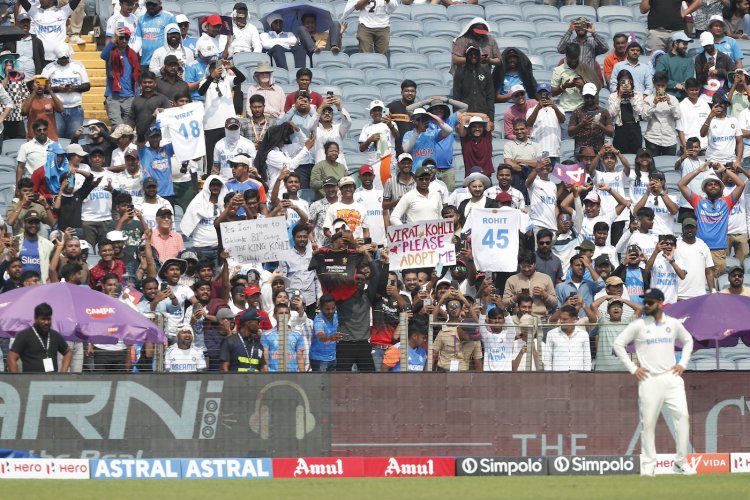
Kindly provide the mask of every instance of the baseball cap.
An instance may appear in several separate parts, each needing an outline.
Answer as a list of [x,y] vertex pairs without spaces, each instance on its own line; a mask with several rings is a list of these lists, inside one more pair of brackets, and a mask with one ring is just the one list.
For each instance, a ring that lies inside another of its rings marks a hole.
[[696,219],[690,217],[686,217],[682,222],[682,227],[690,226],[697,227],[697,223]]
[[544,92],[551,93],[552,91],[552,87],[548,84],[544,83],[542,84],[538,84],[536,89],[537,93]]
[[423,160],[422,165],[426,167],[437,167],[437,163],[436,162],[432,157],[428,157]]
[[404,160],[408,160],[413,162],[413,158],[411,154],[407,153],[403,153],[398,156],[398,161],[400,162]]
[[150,137],[161,136],[162,134],[160,129],[156,126],[153,126],[148,129],[146,133],[146,137]]
[[192,334],[194,333],[193,328],[188,323],[184,323],[180,325],[179,325],[177,329],[177,332],[189,332]]
[[428,119],[427,112],[425,109],[420,107],[421,108],[416,108],[412,113],[412,120],[420,119],[422,117],[427,117]]
[[582,242],[577,247],[576,245],[575,250],[591,251],[595,251],[595,246],[593,242],[588,240],[586,240]]
[[234,319],[236,316],[235,312],[234,314],[231,309],[226,307],[221,307],[223,308],[218,309],[215,316],[217,320],[230,319]]
[[425,166],[421,166],[416,170],[415,175],[415,177],[419,177],[426,174],[430,174],[432,170]]
[[721,103],[729,105],[730,101],[726,93],[722,90],[715,92],[712,97],[712,101],[716,104],[721,104]]
[[356,183],[354,179],[350,176],[343,176],[338,182],[338,187],[340,188],[347,185],[352,185],[356,186]]
[[730,275],[735,272],[739,270],[740,274],[744,274],[744,271],[742,267],[738,266],[732,266],[727,272],[728,275]]
[[68,154],[74,154],[81,157],[87,156],[88,154],[79,144],[75,143],[76,144],[70,144],[65,148],[65,152]]
[[[257,320],[259,321],[261,319],[259,314],[257,310],[253,308],[251,308],[244,311],[240,317],[240,322],[243,322]],[[258,287],[250,286],[249,288],[256,288]],[[247,287],[246,290],[246,295],[248,295],[247,293]]]
[[323,179],[322,185],[325,186],[337,186],[338,182],[336,178],[332,176],[328,176]]
[[[153,177],[148,177],[144,178],[142,183],[143,187],[154,186],[158,186],[158,181]],[[162,208],[157,211],[158,216],[158,212],[165,209]]]
[[[687,36],[683,31],[681,31],[674,33],[671,38],[673,42],[679,41],[688,42],[688,43],[692,42],[692,39]],[[723,18],[722,21],[723,23]]]
[[199,53],[204,57],[208,57],[219,54],[217,48],[210,39],[200,39],[199,40],[196,46],[195,51]]
[[106,239],[113,242],[117,242],[126,241],[126,238],[123,232],[118,230],[114,230],[106,233]]
[[41,217],[39,213],[38,212],[34,210],[29,210],[25,215],[23,219],[25,221],[36,220],[41,221]]
[[611,261],[608,255],[604,254],[603,254],[601,255],[600,255],[594,259],[594,266],[597,267],[606,264],[610,264],[611,266]]
[[645,299],[649,299],[653,300],[664,301],[665,297],[663,293],[660,289],[654,288],[646,289],[642,295],[640,295],[640,298]]
[[80,239],[79,241],[80,247],[82,251],[86,250],[90,250],[91,248],[90,244],[85,240],[84,239]]
[[525,89],[523,85],[517,84],[510,87],[510,94],[513,95],[517,93],[521,92],[525,94]]
[[582,91],[581,92],[582,95],[588,95],[595,96],[597,93],[597,88],[595,84],[591,83],[586,83],[583,87]]
[[104,156],[106,156],[104,149],[98,146],[95,146],[91,148],[89,152],[89,156],[94,156],[92,155],[98,154]]
[[708,31],[704,31],[700,36],[699,41],[700,39],[701,46],[704,47],[710,45],[714,45],[714,38],[712,33]]
[[368,164],[366,164],[361,166],[359,170],[359,174],[361,175],[369,173],[374,175],[374,170],[372,166]]
[[465,49],[464,52],[465,55],[469,53],[471,51],[475,51],[479,52],[480,50],[479,48],[474,45],[469,44]]
[[247,298],[254,295],[262,293],[261,292],[260,288],[254,285],[249,285],[245,288],[244,294]]
[[25,12],[21,12],[23,13],[19,13],[19,14],[15,19],[16,22],[20,22],[30,20],[30,16]]
[[215,26],[216,25],[222,25],[222,21],[221,17],[217,14],[213,14],[207,17],[205,22],[209,25]]
[[170,64],[179,64],[179,60],[174,54],[170,54],[165,57],[163,62],[163,66],[166,66]]
[[128,157],[129,156],[133,157],[138,158],[138,152],[136,148],[131,146],[129,146],[124,152],[124,157]]
[[240,122],[238,118],[236,117],[230,117],[225,120],[225,128],[230,128],[228,127],[234,126],[238,127],[240,126]]
[[642,156],[647,156],[651,157],[652,156],[649,150],[645,148],[640,148],[639,150],[638,148],[636,155],[637,157]]
[[169,208],[163,207],[159,209],[158,209],[155,215],[157,217],[162,217],[168,215],[170,216],[174,214],[173,213]]
[[190,23],[190,22],[187,16],[183,14],[179,14],[175,16],[175,20],[176,24]]
[[487,26],[484,21],[479,21],[475,23],[473,23],[471,28],[473,32],[479,35],[488,35],[490,32]]
[[605,281],[605,285],[608,286],[615,286],[622,285],[625,283],[624,282],[620,277],[616,276],[609,276]]
[[592,191],[588,193],[584,199],[584,203],[586,201],[599,204],[601,201],[600,197],[596,192]]
[[385,107],[383,101],[379,100],[376,99],[371,101],[368,107],[368,111],[372,111],[374,109],[379,108],[384,109]]
[[332,229],[334,232],[339,230],[340,229],[348,230],[349,229],[348,224],[342,219],[338,218],[332,222]]
[[246,155],[241,153],[232,157],[229,161],[229,163],[238,164],[240,164],[248,166],[252,165],[252,159]]
[[649,173],[648,177],[650,179],[667,180],[665,179],[665,175],[663,172],[659,171],[654,171]]
[[512,201],[512,197],[509,193],[505,191],[501,191],[500,193],[496,195],[495,200],[500,203],[511,203]]
[[118,124],[115,128],[111,135],[111,138],[118,139],[123,136],[131,136],[135,134],[134,129],[130,125],[124,124]]

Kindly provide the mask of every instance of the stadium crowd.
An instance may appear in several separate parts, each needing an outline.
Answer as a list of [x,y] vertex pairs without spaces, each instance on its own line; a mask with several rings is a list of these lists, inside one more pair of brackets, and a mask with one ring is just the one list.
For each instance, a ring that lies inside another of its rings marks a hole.
[[[371,120],[359,132],[359,151],[366,154],[367,164],[347,164],[342,146],[354,123],[340,96],[315,92],[313,56],[323,51],[339,54],[349,15],[357,20],[358,52],[388,53],[390,14],[419,0],[350,0],[341,18],[319,33],[315,15],[306,15],[296,32],[286,31],[282,15],[267,15],[268,31],[260,32],[250,20],[246,3],[235,3],[230,17],[213,14],[201,19],[199,38],[188,35],[192,20],[163,10],[160,0],[120,0],[106,26],[106,41],[100,55],[107,67],[105,103],[109,123],[85,119],[82,94],[91,89],[86,69],[66,41],[66,21],[80,11],[83,1],[19,0],[12,18],[27,36],[6,44],[0,58],[3,139],[28,139],[17,152],[16,195],[4,218],[0,291],[63,281],[93,288],[143,313],[161,315],[169,342],[165,364],[167,371],[280,371],[279,320],[287,318],[289,371],[400,371],[400,341],[408,342],[408,370],[421,371],[430,363],[437,370],[624,370],[612,353],[612,342],[623,325],[642,314],[644,289],[660,288],[667,304],[708,293],[750,294],[744,283],[748,250],[747,189],[750,164],[750,74],[744,70],[737,39],[747,39],[748,2],[732,0],[722,13],[719,2],[641,0],[640,11],[647,14],[648,39],[616,32],[610,41],[597,32],[595,19],[576,17],[558,43],[560,60],[548,82],[538,82],[524,49],[498,46],[485,19],[468,19],[452,44],[452,94],[423,96],[406,69],[399,99],[389,103],[373,98],[367,109]],[[441,219],[453,220],[456,264],[389,271],[388,227]],[[222,245],[221,223],[285,216],[291,251],[280,261],[237,266]],[[472,210],[487,208],[520,214],[516,272],[485,272],[475,261],[478,239],[471,236]],[[48,343],[47,352],[73,353],[72,371],[150,371],[154,345]],[[0,344],[12,372],[19,360],[43,372],[44,343],[27,333],[23,342]],[[274,80],[274,70],[287,67],[286,52],[293,54],[298,89],[287,95]],[[536,318],[551,324],[543,349],[532,349],[525,339]],[[249,75],[233,65],[233,57],[246,51],[269,54]],[[679,157],[670,170],[680,172],[676,186],[655,163],[663,155]],[[40,307],[34,324],[47,333],[52,309]],[[559,178],[558,166],[580,167],[581,179]],[[564,157],[561,142],[574,139],[575,157]],[[503,151],[493,151],[493,136],[506,138]],[[434,335],[433,359],[427,359],[427,335]],[[692,14],[695,30],[689,37],[684,19]],[[82,42],[72,21],[69,43]],[[329,266],[333,263],[344,269],[332,280]],[[429,331],[429,322],[454,324]],[[408,327],[399,329],[401,313],[408,317]],[[454,169],[454,151],[465,167]],[[495,103],[508,103],[500,117]]]

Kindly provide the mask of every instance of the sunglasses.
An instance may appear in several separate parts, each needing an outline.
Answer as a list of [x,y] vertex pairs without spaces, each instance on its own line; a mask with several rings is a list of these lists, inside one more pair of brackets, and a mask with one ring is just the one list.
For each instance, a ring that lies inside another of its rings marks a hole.
[[644,300],[644,304],[649,306],[653,305],[657,303],[657,301],[653,300]]

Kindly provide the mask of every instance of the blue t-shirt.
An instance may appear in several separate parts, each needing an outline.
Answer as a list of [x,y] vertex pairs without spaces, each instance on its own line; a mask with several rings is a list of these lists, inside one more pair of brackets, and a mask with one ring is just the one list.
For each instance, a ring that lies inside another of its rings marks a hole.
[[[201,59],[197,59],[193,62],[185,67],[183,80],[187,83],[191,83],[200,82],[205,76],[208,65],[204,63]],[[199,94],[197,87],[191,94],[192,101],[205,101],[205,97]]]
[[518,73],[513,74],[511,73],[505,73],[504,78],[502,85],[497,89],[498,93],[505,95],[509,92],[511,87],[515,85],[522,85],[523,83]]
[[150,62],[152,56],[156,49],[164,46],[165,34],[165,28],[167,24],[176,23],[175,16],[167,11],[162,10],[155,16],[145,13],[138,19],[135,36],[140,37],[142,41],[141,59],[140,60],[142,65],[147,66]]
[[147,147],[139,148],[139,154],[141,166],[147,176],[154,177],[158,183],[158,195],[164,197],[169,197],[174,196],[174,190],[172,180],[171,164],[170,159],[174,154],[173,145],[169,144],[157,150]]
[[[455,137],[455,132],[451,132],[446,138],[437,142],[435,149],[435,154],[434,158],[436,162],[438,169],[452,168],[453,156],[453,149]],[[443,121],[455,130],[456,127],[459,121],[458,117],[458,113],[453,113],[446,119]],[[432,120],[428,126],[429,130],[436,130],[440,133],[440,127]]]
[[329,322],[322,313],[318,314],[315,318],[312,339],[309,354],[309,359],[317,361],[322,361],[327,362],[336,360],[336,342],[322,342],[317,338],[317,333],[322,331],[328,338],[339,330],[338,313],[334,313],[332,322]]
[[432,130],[429,129],[421,134],[419,134],[414,130],[408,132],[404,135],[403,142],[406,143],[416,134],[418,134],[416,142],[412,149],[409,151],[413,158],[413,165],[412,172],[414,173],[421,165],[424,160],[428,158],[435,158],[435,152],[440,129]]
[[625,288],[631,300],[636,304],[643,305],[643,299],[639,296],[644,293],[645,287],[642,271],[640,268],[625,268]]
[[[133,69],[128,58],[123,56],[123,72],[121,78],[120,77],[121,88],[120,92],[112,92],[112,79],[108,75],[105,92],[105,97],[134,97],[134,91],[132,83],[133,73]],[[109,42],[102,51],[101,58],[106,61],[110,60],[111,52],[114,48],[116,44]]]
[[[226,182],[226,187],[229,192],[238,192],[243,193],[250,189],[254,189],[260,192],[261,184],[251,179],[249,179],[243,182],[240,182],[234,179],[230,179],[230,180]],[[238,216],[242,217],[246,216],[244,208],[239,208],[236,213]],[[259,205],[266,205],[266,200],[259,200]]]
[[734,62],[738,60],[742,60],[743,56],[742,51],[735,39],[727,36],[724,36],[722,40],[719,42],[714,43],[716,49],[725,54]]
[[[415,371],[424,371],[425,364],[427,357],[426,350],[421,346],[414,350],[411,346],[407,346],[408,364],[408,371],[412,372]],[[395,366],[388,371],[393,372],[400,372],[400,360]],[[391,348],[400,349],[400,342],[393,345]]]
[[31,240],[24,239],[19,253],[21,260],[24,272],[29,271],[35,271],[41,276],[40,258],[39,251],[39,244],[38,240],[31,241]]
[[711,250],[725,250],[727,247],[727,237],[729,217],[730,211],[734,205],[731,195],[722,197],[713,202],[694,193],[693,192],[689,202],[695,211],[697,224],[697,234],[698,238],[702,239]]
[[[280,368],[279,363],[281,354],[279,347],[279,336],[277,327],[261,335],[261,344],[264,349],[268,349],[268,372],[277,372]],[[296,372],[298,367],[297,360],[297,351],[306,349],[302,334],[298,331],[290,330],[287,337],[288,345],[287,350],[289,358],[288,369],[291,372]]]

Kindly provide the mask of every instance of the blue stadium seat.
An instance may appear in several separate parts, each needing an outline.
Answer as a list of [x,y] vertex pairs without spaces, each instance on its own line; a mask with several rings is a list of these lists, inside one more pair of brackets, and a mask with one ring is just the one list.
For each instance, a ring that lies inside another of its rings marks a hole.
[[369,105],[370,101],[377,99],[381,99],[380,91],[379,88],[373,85],[361,85],[357,86],[348,86],[343,89],[343,96],[344,100],[357,102],[364,106]]
[[532,70],[536,73],[536,71],[546,69],[544,59],[541,55],[532,54],[528,56],[532,66]]
[[374,68],[388,68],[388,63],[386,55],[375,53],[356,53],[350,56],[350,61],[351,67],[364,70]]
[[744,57],[750,56],[750,40],[746,40],[736,39],[737,44],[740,48]]
[[370,119],[359,118],[357,119],[352,119],[352,125],[348,134],[347,133],[347,138],[353,141],[357,146],[354,151],[358,151],[358,139],[361,132],[364,127],[370,123],[372,123]]
[[523,7],[522,11],[524,20],[532,22],[545,21],[560,21],[560,11],[555,7],[547,5],[529,5]]
[[519,21],[509,23],[500,24],[500,35],[504,37],[522,37],[528,39],[536,38],[537,36],[535,24],[531,22]]
[[447,8],[447,15],[448,19],[461,23],[467,22],[476,17],[485,18],[485,12],[483,7],[479,5],[463,4],[453,4]]
[[391,20],[408,20],[412,18],[411,13],[412,5],[407,5],[399,4],[398,8],[391,15]]
[[432,69],[415,69],[406,73],[405,76],[414,81],[419,85],[443,85],[443,75],[440,71]]
[[350,56],[355,53],[358,53],[359,51],[358,47],[359,43],[355,35],[349,35],[345,34],[342,38],[342,45],[343,45],[342,49],[346,54]]
[[566,34],[569,27],[569,22],[543,22],[539,23],[536,23],[537,33],[542,37],[546,37],[549,39],[553,39],[559,44],[559,38]]
[[[258,18],[261,18],[274,11],[278,9],[281,6],[277,3],[271,2],[266,2],[260,3],[260,1],[257,5],[258,14]],[[205,5],[210,5],[210,3],[206,2]]]
[[396,53],[390,55],[390,64],[391,68],[398,69],[404,71],[411,69],[419,69],[428,67],[428,62],[425,60],[424,55],[413,53]]
[[630,22],[634,21],[633,12],[631,8],[625,6],[615,5],[610,6],[603,6],[598,8],[597,15],[599,22],[603,22],[610,23],[616,21]]
[[[328,74],[326,70],[322,68],[314,68],[313,75],[312,83],[316,85],[325,85],[329,83]],[[340,82],[332,82],[332,83],[340,85]],[[294,77],[291,79],[296,80],[296,78]],[[292,81],[288,82],[292,84]]]
[[391,37],[389,41],[389,46],[388,48],[389,54],[404,53],[410,53],[414,52],[412,41],[412,38],[404,37],[399,37],[397,38]]
[[362,102],[350,101],[346,102],[342,101],[342,104],[349,113],[352,119],[369,119],[370,117],[366,105],[363,105]]
[[404,78],[404,75],[400,69],[390,69],[376,68],[374,69],[369,69],[365,71],[365,81],[368,85],[372,85],[380,87],[381,85],[388,84],[400,85]]
[[241,52],[233,54],[233,61],[234,65],[244,72],[245,76],[251,78],[252,76],[252,71],[262,62],[270,63],[271,61],[268,55],[264,53],[246,52]]
[[414,49],[418,54],[426,55],[431,53],[450,52],[452,48],[452,42],[444,38],[432,38],[429,37],[425,38],[418,38],[413,41]]
[[399,38],[406,38],[410,39],[419,37],[424,35],[421,21],[408,19],[406,20],[395,20],[390,22],[390,44],[393,44],[394,39]]
[[[295,73],[289,74],[291,73],[283,68],[276,67],[274,68],[273,77],[275,82],[282,83],[293,83],[296,79]],[[252,72],[245,75],[248,77],[252,77]],[[318,69],[313,72],[315,77]]]
[[421,85],[417,88],[420,95],[429,96],[447,96],[451,94],[452,90],[452,85],[432,85],[429,84],[425,85]]
[[176,15],[182,13],[182,6],[178,2],[168,1],[163,1],[162,4],[162,9]]
[[366,82],[364,72],[358,68],[337,68],[332,73],[332,78],[333,82],[330,82],[340,86],[353,85],[362,85]]
[[493,4],[485,7],[485,18],[489,21],[493,22],[518,21],[523,20],[524,15],[521,9],[518,5],[503,5]]
[[642,43],[647,39],[648,31],[646,25],[636,22],[630,22],[613,22],[609,24],[609,29],[610,33],[624,33],[629,35],[631,32],[635,34]]
[[2,151],[3,155],[9,156],[16,157],[19,149],[27,140],[25,139],[4,139],[2,146]]
[[[0,172],[11,172],[15,174],[17,165],[17,162],[15,158],[8,155],[0,155]],[[13,185],[15,184],[15,178],[11,180],[10,184]]]
[[525,38],[521,37],[497,37],[496,41],[499,47],[514,47],[524,52],[525,53],[529,53],[529,40]]
[[312,64],[314,68],[321,68],[325,69],[330,68],[350,68],[350,59],[347,54],[342,52],[335,54],[329,51],[325,51],[313,55]]
[[633,15],[632,19],[637,22],[641,22],[646,23],[648,15],[648,13],[640,13],[640,0],[634,5],[628,5],[628,3],[624,4],[632,9]]
[[380,89],[382,100],[387,103],[401,98],[401,91],[400,84],[396,85],[392,84],[380,85]]
[[196,19],[202,16],[207,16],[216,12],[215,5],[211,3],[196,1],[189,1],[191,2],[181,3],[182,13],[192,20],[192,19]]
[[411,19],[418,20],[424,22],[430,20],[448,20],[447,10],[444,6],[431,4],[420,4],[418,5],[412,5],[411,14]]
[[451,66],[451,53],[432,53],[428,55],[428,67],[443,71],[447,73]]
[[[219,12],[223,15],[230,16],[236,3],[233,0],[221,2],[219,6]],[[248,18],[257,18],[257,11],[256,4],[252,3],[247,4],[248,10]]]
[[536,70],[536,68],[533,72],[536,80],[538,84],[545,83],[549,84],[551,81],[552,71],[544,69]]
[[453,83],[453,75],[448,71],[443,70],[439,70],[436,68],[432,68],[440,72],[443,78],[443,82],[444,84],[452,87]]
[[367,163],[367,154],[359,152],[361,153],[357,153],[347,154],[347,164],[350,168],[354,168],[358,169],[361,166]]
[[530,48],[530,53],[539,55],[543,56],[547,54],[557,53],[557,46],[559,42],[559,39],[551,38],[536,38],[529,41]]
[[424,34],[434,37],[448,38],[452,40],[458,36],[462,28],[460,24],[454,21],[441,20],[439,21],[431,20],[423,23],[422,29]]
[[545,54],[544,57],[545,63],[548,70],[552,71],[555,67],[559,65],[560,61],[565,56],[562,54]]
[[[322,95],[326,94],[328,91],[332,92],[334,96],[342,97],[343,95],[343,87],[338,85],[332,84],[326,84],[318,87],[317,91]],[[295,83],[294,85],[295,89],[297,87]],[[343,97],[342,99],[343,102]]]
[[596,15],[596,11],[593,7],[582,5],[565,5],[560,8],[560,20],[569,24],[573,20],[583,16],[587,17],[590,20],[595,22],[597,18]]
[[658,170],[665,172],[665,175],[668,175],[667,172],[674,172],[677,176],[678,181],[680,177],[678,172],[674,170],[674,165],[680,157],[678,156],[656,156],[654,160],[655,165]]

